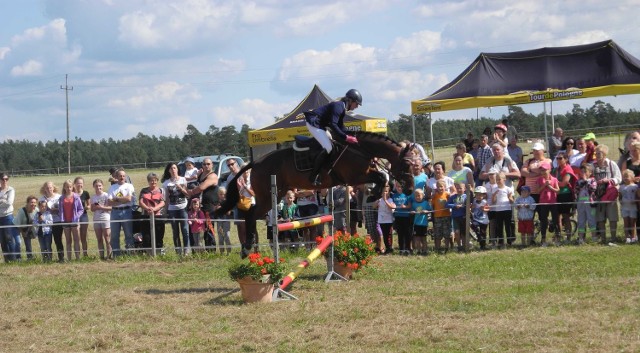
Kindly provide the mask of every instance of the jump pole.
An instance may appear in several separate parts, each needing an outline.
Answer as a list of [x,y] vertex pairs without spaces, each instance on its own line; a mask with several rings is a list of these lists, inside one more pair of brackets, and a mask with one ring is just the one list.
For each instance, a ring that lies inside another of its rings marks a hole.
[[301,220],[278,224],[276,229],[279,231],[284,231],[313,226],[318,225],[324,223],[333,221],[333,215],[329,214],[328,215],[324,215],[317,217],[310,218]]
[[[279,261],[279,242],[278,237],[279,227],[277,223],[278,207],[278,195],[276,175],[271,175],[271,196],[272,202],[271,217],[270,217],[272,228],[274,249],[273,249],[275,261]],[[297,300],[298,298],[284,290],[285,287],[279,286],[274,289],[272,296],[272,301],[287,300]]]
[[[347,279],[342,276],[334,271],[334,243],[332,240],[331,245],[330,253],[331,258],[327,260],[329,265],[328,267],[328,271],[325,277],[325,283],[333,281],[347,281]],[[331,194],[331,203],[330,208],[331,206],[332,217],[335,212],[335,204],[334,195],[335,187],[332,187],[329,191]],[[345,192],[348,201],[348,187],[345,186]],[[334,226],[333,228],[334,223],[332,223],[331,234],[335,233],[334,232]],[[336,279],[332,278],[336,277]]]
[[309,254],[297,267],[295,271],[291,272],[286,276],[285,276],[280,285],[280,289],[284,289],[288,287],[292,281],[294,281],[301,272],[305,269],[321,255],[333,241],[333,236],[330,235],[324,238],[322,242],[312,251]]

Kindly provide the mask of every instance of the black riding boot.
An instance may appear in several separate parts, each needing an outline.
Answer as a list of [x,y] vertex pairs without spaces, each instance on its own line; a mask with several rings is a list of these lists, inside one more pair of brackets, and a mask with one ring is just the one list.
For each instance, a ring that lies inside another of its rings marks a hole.
[[314,167],[310,175],[310,181],[314,186],[318,186],[321,184],[320,179],[320,171],[326,160],[328,156],[328,153],[323,149],[316,157],[314,164]]

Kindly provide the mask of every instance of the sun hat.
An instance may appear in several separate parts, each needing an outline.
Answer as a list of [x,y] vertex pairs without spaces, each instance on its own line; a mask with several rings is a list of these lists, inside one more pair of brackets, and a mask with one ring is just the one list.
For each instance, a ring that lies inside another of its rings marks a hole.
[[486,193],[487,191],[485,187],[483,186],[477,186],[474,191],[474,193]]
[[544,151],[545,149],[545,148],[544,144],[540,142],[537,142],[533,144],[532,150],[540,150]]
[[505,132],[507,132],[507,127],[503,124],[498,124],[496,125],[495,125],[494,129],[500,129],[504,131]]
[[185,163],[190,163],[194,165],[195,165],[195,162],[193,158],[189,157],[185,159]]
[[592,132],[590,132],[586,134],[583,138],[585,140],[596,140],[596,137],[594,133]]

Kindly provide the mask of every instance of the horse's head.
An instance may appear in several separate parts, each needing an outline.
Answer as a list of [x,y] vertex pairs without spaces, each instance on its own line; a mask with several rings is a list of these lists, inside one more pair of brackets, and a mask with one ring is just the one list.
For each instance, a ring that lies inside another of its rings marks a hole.
[[413,189],[414,182],[414,178],[412,172],[411,172],[413,164],[415,163],[413,158],[407,154],[412,150],[414,145],[410,144],[402,148],[399,155],[399,163],[392,163],[391,169],[391,173],[400,183],[404,190],[409,190]]
[[413,164],[413,160],[409,154],[413,147],[413,144],[403,147],[398,143],[394,141],[385,135],[361,131],[356,133],[359,143],[355,147],[362,153],[367,156],[374,157],[383,158],[389,161],[391,165],[389,173],[397,180],[401,183],[404,189],[413,189],[413,176],[411,172],[411,168]]

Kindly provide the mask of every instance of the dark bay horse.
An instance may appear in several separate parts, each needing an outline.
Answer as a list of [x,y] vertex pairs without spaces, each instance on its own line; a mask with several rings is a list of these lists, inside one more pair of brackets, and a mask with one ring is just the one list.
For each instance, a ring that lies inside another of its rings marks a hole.
[[[305,172],[297,171],[294,164],[294,151],[292,147],[274,151],[257,160],[250,163],[241,169],[232,181],[227,184],[227,198],[215,213],[216,218],[234,208],[239,198],[237,180],[246,170],[251,169],[250,180],[255,196],[256,204],[246,214],[245,221],[247,225],[247,238],[244,250],[251,248],[254,236],[249,230],[258,218],[262,218],[271,208],[271,175],[277,175],[278,200],[283,197],[287,190],[294,188],[310,189],[327,188],[342,184],[353,185],[368,183],[376,183],[376,188],[380,191],[386,179],[384,174],[372,167],[372,161],[376,158],[384,158],[390,163],[389,174],[410,190],[413,186],[413,179],[410,169],[413,160],[406,155],[412,146],[403,147],[385,135],[359,131],[356,135],[359,144],[353,145],[346,145],[345,150],[335,148],[331,160],[321,171],[321,185],[316,187],[312,185],[309,179],[310,170]],[[326,173],[334,163],[331,173]]]

